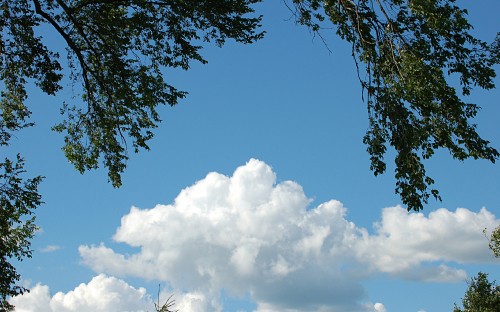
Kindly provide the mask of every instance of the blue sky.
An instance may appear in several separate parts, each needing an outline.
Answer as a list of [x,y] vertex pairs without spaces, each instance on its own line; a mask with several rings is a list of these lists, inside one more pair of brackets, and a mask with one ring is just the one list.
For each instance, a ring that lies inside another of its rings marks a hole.
[[[426,164],[443,197],[443,202],[431,201],[422,214],[405,214],[395,193],[391,153],[387,154],[388,173],[376,178],[369,170],[369,157],[361,140],[369,124],[348,45],[325,33],[331,52],[305,28],[296,26],[281,1],[266,1],[255,8],[264,15],[263,28],[268,33],[262,41],[248,46],[229,43],[221,49],[209,45],[204,51],[208,65],[194,64],[188,72],[172,70],[165,72],[170,83],[190,93],[177,107],[161,109],[162,122],[148,152],[131,154],[121,189],[114,189],[107,181],[105,169],[79,175],[60,152],[63,139],[49,128],[60,120],[59,111],[62,101],[73,101],[71,87],[51,98],[33,89],[28,100],[37,127],[20,132],[7,153],[21,152],[27,161],[30,174],[40,174],[46,177],[40,189],[46,203],[36,211],[40,230],[33,242],[34,256],[18,265],[24,283],[33,289],[32,294],[14,299],[19,311],[95,311],[121,311],[126,309],[154,311],[150,298],[156,298],[158,284],[162,285],[162,298],[172,292],[181,311],[408,311],[450,311],[466,290],[465,278],[483,270],[500,281],[500,264],[489,253],[482,229],[500,224],[500,167],[484,161],[455,162],[444,150]],[[483,107],[476,120],[481,135],[500,149],[498,91],[475,90],[469,99]],[[500,3],[494,0],[466,3],[476,35],[490,42],[499,28]],[[52,42],[58,43],[50,34],[43,34]]]

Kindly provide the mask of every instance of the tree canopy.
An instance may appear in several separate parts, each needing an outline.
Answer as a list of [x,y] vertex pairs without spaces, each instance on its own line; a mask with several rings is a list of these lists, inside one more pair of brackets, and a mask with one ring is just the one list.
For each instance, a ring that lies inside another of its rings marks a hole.
[[[294,0],[291,8],[300,24],[304,24],[320,35],[323,28],[334,26],[334,30],[340,38],[350,43],[359,78],[368,108],[369,127],[363,140],[371,159],[371,170],[377,175],[386,172],[386,163],[384,157],[389,146],[396,150],[395,165],[396,190],[408,210],[421,210],[431,195],[440,200],[439,191],[431,186],[435,182],[426,172],[423,160],[430,158],[439,148],[447,149],[454,159],[463,160],[469,158],[489,160],[494,163],[500,155],[496,149],[490,146],[488,141],[480,137],[472,120],[481,108],[476,104],[464,102],[462,96],[469,95],[473,87],[488,89],[494,88],[494,65],[500,63],[500,38],[498,34],[493,43],[489,44],[471,35],[472,26],[467,19],[467,11],[457,6],[454,0],[414,0],[410,1],[394,0]],[[461,88],[459,92],[451,82],[451,78],[458,78]]]
[[[500,225],[493,230],[488,239],[489,243],[489,247],[493,254],[496,258],[500,258]],[[486,228],[484,231],[485,235],[486,233]]]
[[[244,43],[252,43],[264,36],[260,28],[261,17],[255,15],[252,5],[262,0],[202,1],[192,2],[180,1],[106,0],[17,0],[0,2],[2,12],[0,50],[0,76],[3,83],[1,105],[0,139],[7,143],[12,131],[32,125],[29,121],[30,111],[24,104],[27,96],[25,85],[30,79],[47,94],[54,94],[61,89],[62,67],[58,54],[45,45],[36,28],[42,24],[50,25],[61,37],[67,46],[69,76],[75,84],[81,84],[81,101],[63,105],[64,120],[53,128],[65,134],[64,153],[79,172],[99,167],[100,162],[108,169],[110,182],[119,187],[128,156],[128,141],[134,151],[147,148],[154,129],[160,121],[158,107],[165,104],[174,105],[187,94],[169,83],[162,69],[176,67],[188,69],[192,61],[206,62],[201,53],[203,42],[214,42],[221,47],[228,38]],[[428,1],[374,0],[291,0],[285,2],[296,16],[297,21],[321,35],[323,26],[332,27],[338,36],[352,45],[352,52],[368,109],[369,127],[364,138],[374,174],[383,174],[386,169],[385,155],[388,148],[396,150],[395,165],[396,191],[409,210],[421,210],[431,196],[439,199],[439,191],[431,187],[435,181],[427,174],[423,160],[430,158],[439,148],[447,149],[455,159],[480,158],[495,162],[500,153],[480,137],[472,120],[479,110],[479,105],[464,102],[462,95],[469,95],[473,87],[494,88],[494,65],[500,62],[500,39],[489,44],[469,34],[472,28],[467,19],[467,11],[455,5],[455,0]],[[450,81],[455,76],[460,82],[462,88],[458,92]]]
[[[260,16],[251,16],[254,10],[249,6],[258,0],[151,1],[137,0],[0,0],[0,77],[1,83],[0,115],[0,146],[8,146],[14,132],[35,125],[30,120],[31,111],[25,104],[28,95],[25,85],[32,82],[47,94],[53,95],[62,88],[63,73],[67,73],[73,84],[82,90],[80,100],[62,106],[63,121],[54,127],[56,131],[65,133],[64,154],[80,173],[98,167],[101,161],[107,169],[110,182],[117,187],[121,185],[121,174],[125,169],[128,156],[127,144],[131,144],[135,152],[149,148],[147,143],[153,136],[152,130],[160,121],[158,106],[175,104],[187,94],[169,84],[162,70],[166,68],[189,68],[192,61],[207,63],[200,53],[203,42],[212,42],[221,47],[228,38],[243,43],[251,43],[263,37],[263,32],[258,31]],[[22,173],[23,160],[19,157],[16,164],[7,159],[0,166],[6,173],[0,176],[0,223],[2,232],[1,249],[0,311],[12,309],[5,298],[24,292],[25,289],[14,285],[20,277],[8,260],[14,257],[20,259],[31,255],[30,242],[35,230],[33,220],[24,218],[42,202],[35,189],[42,177],[22,182],[18,175]],[[51,27],[63,39],[67,48],[67,68],[62,64],[58,53],[44,43],[44,35],[38,33],[42,24]]]
[[469,283],[469,286],[462,301],[463,309],[460,309],[455,303],[454,312],[494,312],[500,310],[500,285],[496,285],[496,281],[490,282],[486,273],[479,272],[477,276],[472,278]]
[[161,69],[179,67],[187,70],[193,60],[206,63],[200,52],[202,43],[213,41],[221,47],[228,38],[250,44],[264,35],[257,31],[261,17],[245,17],[254,11],[249,6],[257,0],[235,0],[222,2],[215,0],[196,1],[90,0],[69,1],[57,0],[18,0],[13,1],[1,1],[2,20],[0,26],[2,33],[1,43],[0,76],[4,84],[1,101],[2,119],[0,126],[0,138],[7,143],[11,132],[30,124],[26,122],[31,113],[24,103],[27,96],[25,86],[27,79],[32,79],[46,94],[54,94],[61,89],[60,82],[62,78],[59,56],[43,43],[43,36],[36,35],[36,27],[42,24],[48,24],[62,37],[67,46],[69,70],[69,76],[76,83],[81,83],[83,91],[81,96],[84,106],[79,103],[64,105],[65,120],[53,128],[57,131],[66,133],[64,153],[79,172],[98,167],[101,160],[109,172],[109,179],[114,186],[121,186],[121,174],[125,168],[127,158],[127,141],[130,140],[134,150],[148,149],[147,143],[153,136],[152,129],[161,121],[156,107],[167,104],[174,105],[187,94],[169,84]]
[[[188,69],[193,61],[207,63],[202,54],[203,44],[210,42],[222,47],[229,38],[248,45],[262,38],[261,21],[253,6],[262,0],[149,1],[145,0],[0,0],[0,146],[8,146],[14,132],[35,125],[30,119],[31,112],[26,104],[28,83],[33,83],[50,96],[61,90],[64,74],[72,82],[80,96],[62,105],[63,121],[53,129],[65,135],[63,151],[70,162],[81,172],[103,166],[108,170],[109,181],[116,187],[121,186],[121,174],[125,170],[129,150],[149,149],[148,145],[160,120],[158,108],[164,105],[174,106],[188,93],[170,84],[165,69],[172,68]],[[439,191],[432,187],[434,181],[426,172],[424,162],[439,149],[446,149],[457,160],[472,158],[496,162],[500,153],[477,133],[473,119],[480,108],[477,104],[465,102],[464,98],[476,87],[494,89],[494,66],[500,62],[500,41],[499,36],[490,44],[472,36],[466,10],[455,5],[455,0],[283,0],[299,22],[319,35],[332,29],[343,40],[349,42],[368,111],[369,127],[363,140],[371,159],[371,170],[377,175],[386,172],[385,156],[389,147],[396,151],[395,164],[396,191],[409,210],[421,210],[431,196],[440,199]],[[7,257],[29,255],[29,240],[33,233],[32,223],[16,218],[30,213],[41,202],[35,190],[41,178],[36,178],[14,188],[22,199],[17,201],[8,196],[10,176],[22,172],[22,159],[20,155],[16,163],[7,159],[1,166],[7,171],[1,177],[2,219],[8,230],[20,222],[30,228]],[[46,44],[41,26],[53,29],[66,45],[67,64],[56,50]],[[455,78],[460,84],[459,91],[452,82]],[[2,262],[2,273],[9,266]],[[12,214],[4,213],[11,208],[15,210]]]
[[0,187],[0,266],[1,270],[0,279],[0,311],[8,311],[13,307],[7,302],[7,297],[21,294],[27,289],[14,285],[20,279],[20,275],[16,271],[14,266],[9,262],[12,257],[21,260],[25,257],[31,257],[30,240],[34,235],[37,228],[34,222],[35,218],[32,214],[34,209],[41,204],[41,197],[38,193],[37,189],[42,177],[24,180],[22,176],[25,172],[23,159],[18,155],[15,162],[5,159],[4,163],[0,163]]

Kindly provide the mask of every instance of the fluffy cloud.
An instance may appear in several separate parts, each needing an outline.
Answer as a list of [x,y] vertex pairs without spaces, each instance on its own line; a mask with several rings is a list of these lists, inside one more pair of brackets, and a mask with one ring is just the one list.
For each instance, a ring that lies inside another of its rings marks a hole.
[[346,208],[338,201],[332,200],[314,207],[296,182],[286,181],[276,184],[276,175],[269,166],[253,158],[245,165],[238,168],[231,177],[211,172],[203,179],[182,191],[171,205],[159,205],[151,209],[141,209],[134,207],[123,217],[114,237],[116,241],[140,248],[140,252],[130,255],[123,255],[102,244],[95,246],[79,246],[82,262],[97,272],[121,276],[130,276],[167,281],[176,288],[193,290],[189,295],[181,298],[192,307],[184,311],[216,311],[220,309],[217,299],[221,289],[229,290],[234,295],[250,294],[257,303],[259,311],[385,311],[383,304],[365,305],[366,295],[360,283],[361,279],[374,272],[384,272],[401,278],[431,281],[454,281],[464,278],[465,271],[451,267],[449,263],[478,262],[489,261],[490,257],[481,231],[484,227],[493,228],[499,221],[484,208],[478,213],[458,208],[454,213],[442,208],[426,217],[422,214],[409,214],[399,206],[383,209],[381,221],[376,224],[374,234],[346,220]]
[[461,263],[488,262],[494,261],[486,245],[482,231],[485,227],[494,228],[498,223],[493,214],[483,208],[477,213],[461,208],[454,212],[444,209],[439,209],[431,213],[426,218],[422,213],[414,214],[409,214],[399,207],[383,209],[381,222],[376,224],[376,235],[370,235],[362,229],[363,236],[355,248],[358,258],[367,263],[374,269],[410,279],[417,279],[427,281],[452,281],[465,279],[466,274],[463,270],[452,268],[443,264],[436,266],[420,266],[422,264],[440,261]]
[[32,288],[30,292],[23,295],[12,298],[10,302],[16,307],[15,312],[68,312],[72,311],[85,312],[93,312],[104,311],[108,312],[143,311],[147,311],[151,309],[153,305],[151,299],[146,294],[146,290],[142,288],[137,289],[132,287],[122,280],[101,274],[92,279],[88,284],[81,284],[73,290],[67,293],[58,292],[53,296],[50,295],[50,291],[48,286],[38,284]]
[[386,308],[385,307],[382,303],[376,303],[374,306],[374,310],[377,312],[387,312]]
[[46,311],[50,311],[50,292],[48,286],[44,285],[37,284],[35,287],[31,288],[30,292],[23,295],[18,296],[11,299],[10,302],[12,304],[16,307],[15,312],[31,312]]
[[218,311],[223,311],[222,307],[216,298],[211,300],[207,295],[201,292],[197,292],[181,293],[177,292],[174,294],[175,300],[175,309],[178,309],[180,311],[195,312]]

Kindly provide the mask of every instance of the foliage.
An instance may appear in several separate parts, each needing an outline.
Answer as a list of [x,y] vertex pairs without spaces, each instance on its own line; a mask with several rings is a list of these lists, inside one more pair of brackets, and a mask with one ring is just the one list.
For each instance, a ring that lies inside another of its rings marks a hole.
[[[423,160],[428,159],[440,148],[447,149],[455,159],[479,158],[488,160],[494,163],[500,154],[476,133],[476,125],[471,123],[471,119],[478,113],[479,105],[464,102],[459,95],[468,96],[475,85],[488,90],[494,88],[493,80],[495,73],[493,66],[500,62],[500,35],[491,46],[469,34],[472,28],[467,19],[467,11],[455,5],[455,0],[406,0],[293,0],[293,4],[289,6],[296,16],[298,23],[306,25],[321,36],[322,27],[328,19],[335,27],[336,34],[351,44],[358,75],[368,107],[369,125],[364,140],[371,158],[371,169],[375,175],[384,173],[386,169],[384,158],[389,145],[396,151],[395,164],[396,191],[408,209],[417,211],[423,208],[431,195],[440,201],[439,191],[430,187],[435,182],[426,172]],[[459,93],[449,82],[454,79],[459,81],[462,89]]]
[[[67,44],[70,76],[74,83],[81,83],[84,107],[64,105],[62,111],[66,118],[53,129],[66,134],[63,151],[79,172],[97,168],[102,161],[114,186],[120,186],[128,155],[128,141],[135,150],[146,149],[160,118],[156,108],[163,104],[174,105],[187,94],[167,83],[164,68],[189,68],[191,61],[207,62],[200,54],[202,41],[212,41],[221,47],[229,37],[242,43],[252,43],[264,35],[257,31],[261,18],[249,16],[255,11],[249,6],[262,0],[198,1],[89,0],[0,0],[2,36],[0,42],[0,77],[4,84],[1,101],[0,142],[8,142],[12,131],[31,125],[28,121],[31,112],[25,105],[27,79],[32,79],[46,94],[54,94],[59,90],[62,77],[59,55],[45,46],[41,37],[35,34],[35,28],[42,24],[49,24]],[[426,172],[423,162],[440,149],[447,149],[455,159],[480,158],[495,162],[500,153],[479,136],[471,119],[478,113],[479,105],[464,102],[460,95],[469,95],[474,86],[493,89],[494,65],[500,61],[500,36],[490,45],[472,36],[466,11],[455,5],[455,0],[428,1],[374,0],[290,0],[298,21],[318,33],[326,22],[333,23],[337,35],[352,45],[352,52],[367,102],[370,126],[364,138],[375,176],[386,171],[385,155],[389,146],[396,150],[395,163],[396,190],[409,210],[421,210],[431,196],[440,200],[439,191],[432,187],[434,181]],[[449,83],[453,78],[461,82],[460,93]]]
[[[108,169],[109,180],[117,187],[121,185],[121,174],[125,168],[127,159],[127,141],[131,142],[135,152],[142,148],[148,150],[148,142],[153,136],[152,130],[160,122],[157,107],[163,105],[174,105],[187,94],[167,83],[164,74],[165,68],[181,68],[187,71],[192,61],[207,62],[200,54],[202,42],[212,42],[221,47],[227,39],[250,44],[264,35],[257,31],[261,17],[248,17],[254,11],[249,7],[260,0],[145,1],[141,0],[0,0],[0,133],[0,146],[8,146],[14,132],[34,125],[29,120],[31,113],[25,102],[27,98],[26,83],[33,82],[45,93],[53,95],[60,90],[63,73],[58,53],[51,47],[47,47],[36,31],[52,29],[66,42],[69,77],[74,86],[80,84],[83,107],[65,104],[61,112],[67,117],[53,129],[65,133],[64,153],[79,172],[98,167],[101,160]],[[5,297],[23,293],[25,289],[14,285],[20,277],[8,261],[12,256],[20,260],[31,255],[29,241],[35,232],[34,217],[23,222],[23,216],[29,215],[41,202],[36,190],[41,177],[24,182],[17,176],[23,173],[23,161],[19,156],[16,164],[7,160],[0,165],[5,171],[0,192],[2,202],[0,220],[2,233],[1,260],[1,281],[2,309],[10,308]]]
[[125,169],[127,157],[127,140],[131,140],[134,151],[149,148],[147,143],[153,136],[152,130],[160,120],[156,107],[167,104],[174,105],[187,94],[166,83],[163,70],[167,68],[181,68],[187,70],[192,60],[207,63],[200,53],[202,42],[214,41],[220,47],[228,38],[244,43],[251,43],[262,37],[263,33],[256,32],[261,17],[245,17],[253,12],[250,5],[260,0],[147,1],[141,0],[0,0],[0,29],[2,33],[0,40],[0,79],[5,83],[1,101],[2,119],[0,126],[0,137],[3,142],[8,142],[11,132],[32,124],[25,122],[31,113],[23,103],[27,96],[25,86],[27,79],[32,79],[46,94],[55,94],[61,87],[60,83],[62,78],[59,56],[44,45],[42,37],[35,35],[36,28],[42,24],[48,24],[61,36],[67,46],[70,76],[73,82],[82,84],[84,107],[64,105],[62,112],[67,118],[53,129],[66,133],[64,153],[78,171],[97,168],[101,159],[109,171],[109,178],[114,186],[121,186],[121,174]]
[[20,280],[20,276],[10,261],[16,259],[21,262],[24,257],[31,257],[30,242],[37,228],[34,222],[36,217],[32,216],[33,210],[41,204],[41,197],[38,193],[37,188],[42,179],[40,176],[33,179],[23,180],[20,176],[25,172],[23,159],[18,154],[16,163],[6,159],[0,165],[0,207],[0,265],[2,274],[0,274],[0,311],[9,311],[13,308],[7,301],[7,297],[22,294],[27,290],[24,287],[16,286],[16,282]]
[[[500,225],[493,230],[488,240],[489,242],[489,247],[492,251],[495,257],[500,258]],[[484,231],[485,235],[486,233],[486,228]]]
[[489,282],[485,273],[479,272],[478,275],[470,280],[468,288],[463,299],[462,298],[463,310],[459,308],[455,305],[453,312],[495,312],[500,311],[500,285],[496,285],[496,281]]

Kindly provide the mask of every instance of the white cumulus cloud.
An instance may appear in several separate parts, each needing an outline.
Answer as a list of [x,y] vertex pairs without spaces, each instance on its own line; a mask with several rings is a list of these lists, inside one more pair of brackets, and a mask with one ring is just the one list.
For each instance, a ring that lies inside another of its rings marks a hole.
[[44,285],[37,284],[35,287],[31,288],[29,293],[25,293],[24,295],[20,295],[10,299],[9,302],[15,306],[15,312],[33,312],[50,311],[50,299],[51,299],[49,287]]
[[466,274],[463,270],[450,267],[444,264],[421,267],[421,264],[439,261],[461,263],[490,262],[494,260],[485,243],[485,238],[481,230],[485,228],[494,228],[499,222],[494,215],[484,208],[477,213],[460,207],[454,212],[442,208],[432,212],[427,217],[420,213],[408,213],[400,207],[383,208],[381,221],[376,224],[376,235],[369,235],[365,230],[362,238],[356,246],[356,251],[358,258],[367,263],[374,269],[408,278],[429,281],[457,281],[465,279]]
[[219,312],[224,310],[216,298],[211,300],[206,294],[200,292],[196,292],[182,293],[176,292],[174,298],[175,296],[175,304],[174,308],[180,311],[195,312],[203,312],[210,311]]
[[178,303],[191,306],[182,311],[215,311],[219,308],[218,297],[222,289],[237,295],[250,294],[257,304],[259,311],[385,311],[383,304],[365,305],[366,295],[360,281],[370,273],[382,272],[403,278],[430,281],[455,281],[464,278],[464,271],[449,264],[491,261],[482,231],[486,227],[494,227],[500,222],[484,208],[478,213],[458,208],[454,213],[443,208],[434,212],[427,217],[422,214],[409,214],[401,207],[385,208],[373,234],[346,219],[347,210],[340,201],[332,200],[313,207],[299,184],[291,181],[276,183],[276,175],[268,165],[252,158],[247,164],[236,169],[231,177],[212,172],[203,179],[181,191],[173,203],[148,209],[133,208],[123,217],[114,237],[116,241],[140,248],[140,252],[130,255],[120,254],[103,244],[79,246],[82,262],[98,273],[105,273],[117,276],[131,276],[166,281],[175,288],[192,291]]
[[151,300],[146,294],[146,290],[142,288],[137,289],[129,285],[125,281],[101,274],[92,279],[88,284],[82,283],[73,290],[66,293],[59,292],[52,296],[48,286],[38,284],[33,287],[29,293],[12,298],[10,301],[15,307],[15,312],[68,312],[72,311],[85,312],[132,312],[149,311],[154,306]]
[[386,308],[385,307],[382,303],[375,303],[374,308],[376,312],[387,312]]

